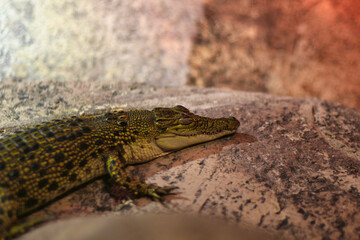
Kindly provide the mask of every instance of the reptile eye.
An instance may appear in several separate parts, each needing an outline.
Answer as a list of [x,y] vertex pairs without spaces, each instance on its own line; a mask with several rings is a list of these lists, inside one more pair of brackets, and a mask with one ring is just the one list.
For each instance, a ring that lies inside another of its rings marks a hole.
[[174,110],[182,112],[189,113],[190,111],[186,108],[180,105],[176,105],[178,106],[173,107]]
[[193,119],[189,117],[184,117],[179,120],[179,124],[183,125],[187,125],[193,122]]

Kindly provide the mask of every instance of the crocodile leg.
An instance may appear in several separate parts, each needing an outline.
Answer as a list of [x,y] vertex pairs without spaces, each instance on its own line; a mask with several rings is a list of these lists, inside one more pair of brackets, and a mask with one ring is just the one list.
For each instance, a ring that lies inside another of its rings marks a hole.
[[139,180],[135,180],[128,177],[124,169],[125,165],[118,155],[114,154],[110,154],[106,161],[106,165],[109,173],[111,177],[114,181],[125,189],[130,191],[134,194],[138,196],[146,196],[158,199],[161,199],[163,195],[169,194],[173,190],[178,187],[170,186],[160,187],[153,184],[148,184]]

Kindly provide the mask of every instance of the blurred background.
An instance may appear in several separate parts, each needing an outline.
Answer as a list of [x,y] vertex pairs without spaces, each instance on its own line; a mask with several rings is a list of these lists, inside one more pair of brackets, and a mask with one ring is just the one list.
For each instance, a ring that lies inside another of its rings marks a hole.
[[11,81],[35,81],[49,79],[55,79],[61,81],[111,81],[143,83],[158,87],[174,87],[184,85],[203,87],[217,87],[299,97],[315,97],[336,102],[349,107],[360,108],[360,2],[351,0],[297,0],[291,1],[271,0],[98,0],[65,0],[59,1],[21,0],[2,0],[0,4],[0,82]]
[[224,87],[248,91],[254,91],[299,97],[314,97],[337,102],[350,107],[360,108],[360,2],[351,0],[303,0],[287,1],[275,0],[271,1],[263,0],[210,0],[205,2],[204,15],[199,22],[190,59],[190,71],[188,83],[197,86],[209,86]]

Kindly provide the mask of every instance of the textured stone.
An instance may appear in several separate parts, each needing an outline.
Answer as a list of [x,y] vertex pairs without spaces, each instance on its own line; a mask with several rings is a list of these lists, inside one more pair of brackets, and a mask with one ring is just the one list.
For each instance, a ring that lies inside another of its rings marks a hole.
[[[235,116],[242,123],[236,135],[182,150],[142,165],[127,167],[129,175],[160,185],[175,185],[179,187],[177,194],[166,198],[166,206],[143,198],[134,201],[136,206],[119,207],[120,201],[113,197],[109,193],[123,199],[128,195],[113,187],[106,189],[102,179],[82,187],[29,217],[49,215],[65,218],[73,216],[114,212],[121,215],[139,215],[147,213],[186,213],[207,216],[211,215],[242,226],[250,226],[281,235],[288,239],[356,239],[360,234],[360,187],[359,183],[360,165],[359,157],[360,145],[360,111],[316,99],[301,99],[216,89],[182,88],[155,88],[138,84],[127,85],[92,82],[69,82],[65,84],[52,81],[39,83],[7,83],[0,91],[2,115],[0,117],[0,126],[5,126],[4,131],[8,132],[35,121],[54,117],[49,111],[61,115],[73,113],[100,111],[109,107],[150,108],[157,106],[172,106],[180,104],[199,114],[211,117]],[[11,97],[3,92],[12,93]],[[37,105],[42,102],[46,105]]]
[[177,0],[173,1],[161,0],[154,1],[142,0],[83,0],[77,1],[69,0],[61,1],[51,0],[47,1],[35,0],[2,0],[0,6],[0,82],[6,79],[14,79],[37,80],[41,79],[74,80],[110,80],[115,79],[126,82],[146,82],[155,85],[177,86],[185,83],[185,77],[188,71],[187,62],[187,57],[190,51],[191,36],[195,29],[195,23],[201,14],[201,3],[196,0]]
[[289,95],[297,97],[306,97],[310,96],[332,101],[336,101],[347,106],[360,108],[360,78],[358,73],[360,69],[360,2],[351,0],[294,1],[272,0],[241,0],[209,0],[205,2],[203,16],[200,20],[189,61],[190,71],[188,82],[197,86],[205,86],[224,87],[246,91],[258,91],[281,95]]

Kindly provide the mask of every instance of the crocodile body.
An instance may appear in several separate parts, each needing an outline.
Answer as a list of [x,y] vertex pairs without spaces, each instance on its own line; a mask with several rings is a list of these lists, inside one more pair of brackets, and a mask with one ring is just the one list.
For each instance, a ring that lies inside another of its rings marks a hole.
[[5,236],[21,216],[61,195],[75,187],[99,176],[109,174],[116,183],[137,195],[158,198],[170,192],[175,187],[160,187],[129,178],[124,171],[124,167],[129,164],[142,163],[194,144],[209,141],[235,132],[240,123],[233,117],[213,119],[196,115],[184,107],[177,106],[172,108],[156,108],[151,111],[146,110],[110,111],[104,114],[85,116],[76,116],[48,121],[3,137],[0,142],[0,236]]

